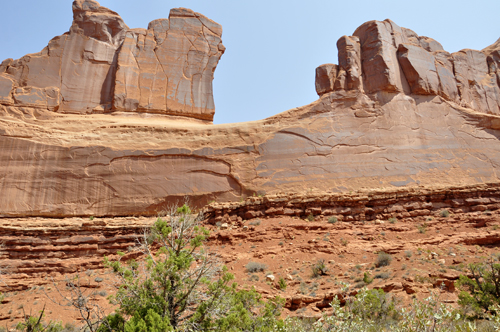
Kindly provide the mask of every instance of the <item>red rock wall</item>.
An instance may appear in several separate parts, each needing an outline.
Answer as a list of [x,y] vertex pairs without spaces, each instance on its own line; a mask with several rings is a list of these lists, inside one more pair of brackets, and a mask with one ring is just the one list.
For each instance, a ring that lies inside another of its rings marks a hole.
[[90,215],[99,216],[155,215],[170,203],[182,203],[187,196],[195,206],[202,206],[209,201],[236,201],[253,194],[302,193],[343,193],[351,191],[499,183],[500,155],[500,118],[498,108],[499,42],[481,51],[466,50],[452,54],[446,53],[438,42],[398,26],[392,21],[364,23],[351,37],[345,36],[338,41],[340,63],[320,66],[317,70],[316,88],[320,96],[319,100],[263,120],[237,124],[207,125],[213,114],[211,84],[213,71],[224,49],[220,41],[221,27],[203,16],[186,9],[172,9],[169,19],[154,20],[147,29],[129,29],[117,14],[90,0],[74,2],[74,21],[69,33],[53,39],[41,53],[3,62],[0,71],[0,217],[42,216],[55,217]]
[[118,14],[101,6],[94,0],[78,0],[73,3],[74,20],[69,32],[51,40],[46,48],[39,53],[27,55],[18,60],[6,59],[0,67],[0,105],[40,108],[63,113],[75,113],[82,114],[118,111],[156,113],[181,116],[212,121],[215,109],[212,91],[213,72],[224,50],[221,40],[222,29],[220,25],[203,16],[188,9],[171,9],[169,19],[156,20],[150,23],[148,29],[129,29]]
[[339,53],[338,60],[339,64],[335,73],[326,78],[324,71],[330,72],[331,64],[320,66],[317,71],[316,78],[317,93],[321,96],[328,92],[340,90],[359,90],[371,94],[381,92],[404,93],[408,95],[426,95],[437,96],[483,113],[500,115],[500,89],[499,85],[500,45],[496,43],[481,51],[470,50],[466,49],[452,54],[444,50],[441,44],[431,38],[419,36],[411,30],[400,27],[390,20],[372,21],[362,24],[350,37],[342,36],[337,43]]

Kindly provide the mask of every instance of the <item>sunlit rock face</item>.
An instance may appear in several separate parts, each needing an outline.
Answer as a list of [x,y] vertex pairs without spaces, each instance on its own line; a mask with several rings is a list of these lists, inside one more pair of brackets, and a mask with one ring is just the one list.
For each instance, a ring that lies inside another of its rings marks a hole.
[[360,26],[352,36],[342,36],[338,42],[338,64],[320,65],[316,71],[316,89],[320,98],[311,104],[283,112],[267,119],[245,123],[218,125],[211,124],[214,112],[212,89],[213,72],[224,50],[220,25],[188,9],[172,9],[168,19],[156,19],[145,29],[129,29],[118,14],[90,0],[73,2],[74,20],[69,32],[53,39],[42,52],[3,61],[0,70],[0,216],[120,216],[158,213],[167,206],[189,199],[191,205],[200,206],[210,201],[234,201],[253,194],[345,192],[374,189],[427,187],[497,183],[500,164],[500,113],[499,108],[500,46],[498,42],[481,51],[465,50],[450,55],[436,40],[421,36],[390,21],[371,21]]
[[62,113],[84,114],[121,111],[155,113],[182,116],[212,121],[215,109],[212,92],[213,73],[224,50],[221,40],[222,30],[221,26],[200,14],[184,8],[172,9],[168,19],[156,20],[150,23],[148,29],[129,29],[118,14],[91,0],[78,0],[73,2],[73,22],[69,32],[52,39],[47,47],[39,53],[27,55],[18,60],[6,59],[0,68],[0,103],[13,106],[45,108]]

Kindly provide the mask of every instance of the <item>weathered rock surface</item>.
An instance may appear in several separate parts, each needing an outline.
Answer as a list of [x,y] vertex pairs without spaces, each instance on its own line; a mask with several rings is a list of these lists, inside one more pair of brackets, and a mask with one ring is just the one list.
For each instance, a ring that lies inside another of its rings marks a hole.
[[212,200],[239,201],[242,196],[280,193],[341,192],[387,188],[495,184],[499,182],[500,154],[499,68],[500,50],[497,43],[481,51],[466,50],[451,54],[444,51],[439,43],[388,21],[371,21],[360,26],[351,37],[345,36],[339,40],[339,64],[322,65],[316,71],[316,86],[320,99],[308,105],[290,110],[264,120],[238,124],[212,125],[194,119],[211,120],[213,109],[211,86],[213,71],[224,49],[220,40],[221,26],[187,9],[173,9],[168,19],[155,20],[145,29],[128,29],[117,14],[89,0],[74,2],[74,22],[69,33],[53,39],[42,53],[2,62],[0,69],[0,216],[113,216],[155,214],[169,204],[190,198],[192,204],[200,206]]
[[336,76],[332,76],[328,85],[325,75],[316,75],[318,96],[334,90],[325,87],[336,84],[346,90],[356,89],[370,94],[383,92],[396,93],[403,93],[407,95],[428,95],[437,96],[483,113],[500,115],[500,81],[499,77],[500,59],[500,45],[498,41],[481,51],[467,49],[451,54],[445,51],[441,44],[429,37],[419,36],[411,30],[400,27],[390,20],[382,21],[371,21],[363,24],[354,32],[354,36],[343,36],[337,41],[339,66],[329,64],[330,68],[336,67]]
[[213,72],[224,50],[221,40],[222,29],[220,25],[199,14],[185,8],[171,9],[169,19],[156,20],[150,23],[148,29],[129,29],[118,14],[91,0],[75,0],[73,4],[73,23],[69,32],[51,40],[46,48],[39,53],[27,55],[18,60],[6,59],[0,67],[0,104],[21,107],[31,107],[66,113],[84,114],[121,111],[156,113],[189,117],[208,121],[212,121],[215,109],[212,91]]

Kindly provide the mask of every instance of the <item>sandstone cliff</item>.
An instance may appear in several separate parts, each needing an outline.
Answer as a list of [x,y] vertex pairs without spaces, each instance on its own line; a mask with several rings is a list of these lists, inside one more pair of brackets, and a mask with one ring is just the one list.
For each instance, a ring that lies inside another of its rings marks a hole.
[[184,8],[172,9],[168,19],[159,19],[151,22],[147,29],[129,29],[118,14],[91,0],[75,0],[73,4],[73,24],[68,32],[51,40],[46,48],[39,53],[27,55],[17,60],[7,59],[0,65],[0,104],[19,107],[29,107],[65,113],[83,114],[121,111],[126,112],[143,112],[185,116],[205,120],[212,121],[215,109],[212,92],[213,72],[224,50],[221,40],[222,29],[220,25],[199,14]]
[[500,115],[500,45],[499,41],[481,51],[467,49],[451,54],[445,51],[440,43],[431,38],[419,36],[411,30],[400,27],[390,20],[382,21],[371,21],[363,24],[354,32],[354,36],[342,36],[337,43],[339,65],[328,64],[318,67],[316,71],[316,90],[320,96],[330,91],[347,90],[358,90],[370,94],[383,91],[402,93],[409,95],[440,96],[444,99],[483,113]]
[[256,194],[334,192],[404,187],[426,187],[499,183],[500,160],[499,43],[494,44],[481,51],[465,50],[450,55],[432,38],[422,37],[389,21],[364,23],[350,37],[344,36],[338,42],[339,64],[321,65],[316,72],[316,87],[320,98],[309,105],[287,111],[263,120],[240,124],[206,125],[214,113],[211,85],[213,71],[223,51],[220,26],[199,14],[186,9],[172,9],[169,20],[154,20],[147,29],[128,29],[118,15],[92,1],[74,1],[74,22],[69,33],[53,39],[42,53],[3,62],[0,73],[0,216],[63,216],[92,215],[109,216],[155,214],[167,204],[188,198],[198,206],[212,200],[240,200],[241,196]]

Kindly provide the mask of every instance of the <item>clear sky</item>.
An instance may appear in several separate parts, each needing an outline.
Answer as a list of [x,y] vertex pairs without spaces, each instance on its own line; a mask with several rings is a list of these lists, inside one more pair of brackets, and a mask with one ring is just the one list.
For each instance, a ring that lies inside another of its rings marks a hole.
[[[215,71],[214,94],[216,110],[214,123],[224,123],[257,120],[309,103],[317,99],[314,86],[315,67],[325,63],[338,63],[336,41],[343,35],[351,35],[358,26],[369,20],[382,20],[389,18],[399,25],[414,30],[417,34],[431,37],[440,42],[447,51],[454,52],[464,48],[481,49],[495,42],[500,36],[500,0],[361,0],[357,1],[281,0],[143,0],[139,1],[117,0],[100,0],[100,4],[118,12],[130,28],[146,28],[149,22],[158,18],[168,18],[170,8],[185,7],[195,10],[221,24],[223,28],[223,42],[227,49]],[[7,58],[18,58],[26,54],[40,51],[52,37],[67,32],[72,22],[71,0],[25,0],[18,2],[2,0],[2,18],[0,22],[0,61]]]

